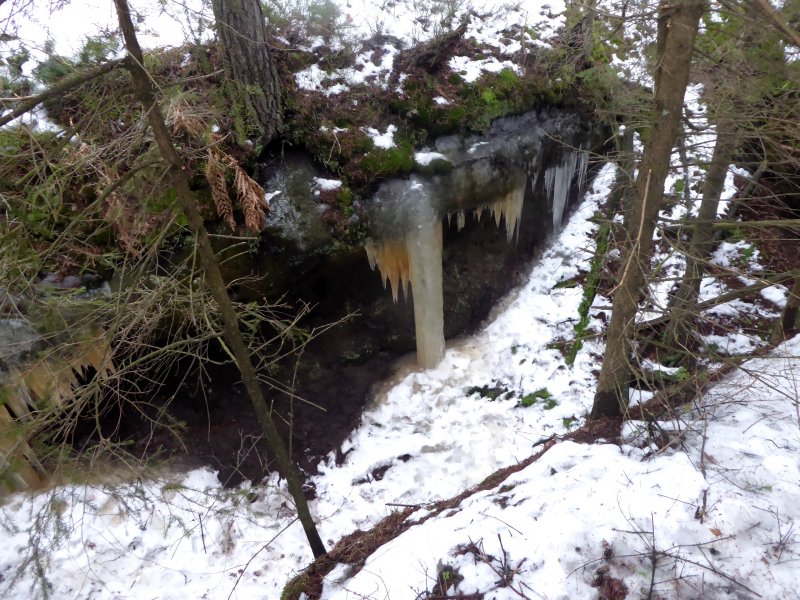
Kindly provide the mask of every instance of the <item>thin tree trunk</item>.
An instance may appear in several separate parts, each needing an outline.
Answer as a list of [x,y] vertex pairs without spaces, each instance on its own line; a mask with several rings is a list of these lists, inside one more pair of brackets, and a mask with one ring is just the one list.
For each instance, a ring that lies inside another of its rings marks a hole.
[[[774,227],[792,230],[800,229],[800,217],[793,219],[770,219],[755,221],[740,221],[718,220],[712,221],[710,225],[712,229],[722,231],[738,229],[761,229],[769,227]],[[667,225],[662,227],[663,230],[677,232],[683,230],[693,229],[701,224],[697,220],[693,223],[684,223],[680,225]]]
[[628,403],[631,346],[635,332],[635,318],[643,291],[652,254],[652,239],[660,207],[671,154],[680,125],[685,90],[688,82],[694,45],[700,17],[706,8],[706,2],[702,0],[687,0],[676,3],[662,2],[660,7],[657,64],[655,75],[655,98],[652,125],[636,183],[637,200],[632,208],[622,274],[614,296],[603,364],[590,418],[621,415]]
[[302,479],[279,434],[261,390],[253,364],[240,331],[238,318],[220,271],[219,264],[186,177],[183,162],[175,149],[168,129],[152,88],[152,83],[143,66],[143,58],[131,18],[127,0],[115,0],[121,29],[128,53],[132,60],[130,70],[137,96],[143,105],[160,151],[168,166],[170,183],[176,189],[178,202],[187,219],[196,240],[198,255],[205,273],[204,282],[211,292],[218,306],[222,320],[224,338],[231,350],[241,374],[244,385],[250,398],[271,450],[285,476],[301,522],[315,558],[324,555],[326,551],[312,518],[302,487]]
[[617,138],[617,153],[615,161],[619,168],[606,209],[608,219],[612,221],[618,212],[624,215],[623,227],[627,227],[631,209],[634,185],[635,160],[634,149],[634,129],[626,124],[624,129]]
[[798,327],[798,317],[800,314],[800,275],[794,279],[794,283],[787,299],[787,302],[783,312],[781,318],[777,324],[771,340],[773,344],[778,344],[784,341],[796,331]]
[[709,169],[704,182],[703,195],[690,244],[686,254],[686,266],[684,275],[678,290],[671,300],[670,317],[664,336],[664,344],[669,348],[691,352],[690,344],[692,337],[690,329],[692,318],[695,314],[700,287],[710,253],[713,246],[713,222],[716,217],[720,199],[729,166],[737,143],[733,124],[729,122],[718,124],[716,141]]
[[[736,217],[742,205],[751,195],[759,184],[760,180],[767,168],[767,163],[764,159],[759,165],[756,171],[751,177],[745,189],[741,191],[731,203],[725,217],[728,220],[734,220]],[[722,235],[722,231],[716,231],[713,240],[718,241]]]
[[281,89],[276,68],[267,46],[265,23],[259,0],[213,0],[212,5],[216,21],[217,35],[223,54],[227,80],[226,92],[231,103],[236,123],[237,134],[246,136],[255,135],[264,143],[268,143],[281,132],[283,123]]
[[783,15],[770,4],[769,0],[753,0],[753,3],[765,14],[770,18],[781,33],[784,40],[793,45],[800,46],[800,33],[794,30],[791,25],[787,22]]
[[582,37],[582,49],[583,57],[587,64],[591,64],[591,58],[594,41],[595,15],[596,9],[596,0],[584,0],[582,10],[583,15],[581,21]]

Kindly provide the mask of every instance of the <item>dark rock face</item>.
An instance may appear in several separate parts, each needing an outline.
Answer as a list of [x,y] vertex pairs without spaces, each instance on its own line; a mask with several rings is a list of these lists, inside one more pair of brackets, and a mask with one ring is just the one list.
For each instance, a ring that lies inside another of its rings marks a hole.
[[[561,220],[561,213],[578,200],[586,187],[585,151],[595,147],[593,131],[577,113],[542,111],[496,121],[486,136],[439,138],[434,147],[450,165],[434,174],[417,173],[406,179],[385,181],[374,196],[349,217],[356,226],[367,228],[372,236],[401,236],[413,223],[413,203],[428,202],[444,226],[443,277],[446,338],[474,330],[502,296],[519,283],[535,254]],[[266,191],[281,193],[273,198],[267,229],[255,250],[229,263],[229,277],[252,276],[254,281],[234,288],[241,298],[305,302],[315,307],[304,324],[310,328],[353,316],[307,345],[295,376],[294,363],[288,361],[273,376],[287,383],[295,381],[295,394],[322,407],[325,412],[269,389],[278,412],[293,412],[292,449],[296,459],[310,472],[321,458],[337,448],[357,424],[373,385],[388,376],[397,357],[414,350],[413,298],[401,298],[395,304],[377,272],[370,269],[364,248],[342,242],[325,227],[324,213],[330,207],[319,200],[321,172],[307,157],[293,154],[262,168]],[[260,479],[268,468],[262,441],[243,454],[244,441],[261,433],[232,367],[210,367],[202,382],[206,398],[189,395],[172,409],[186,425],[185,439],[192,461],[220,467],[220,479],[232,484],[244,478]],[[515,189],[525,189],[517,235],[511,241],[482,208]],[[464,211],[463,229],[447,219],[448,213]]]
[[[461,210],[470,211],[495,201],[522,185],[526,185],[526,204],[533,204],[542,219],[542,227],[549,232],[553,228],[546,224],[546,216],[559,223],[565,205],[558,206],[562,200],[573,201],[582,194],[585,182],[587,152],[593,145],[593,132],[582,117],[573,112],[543,110],[495,120],[486,136],[475,135],[465,138],[454,135],[438,138],[433,149],[450,165],[446,173],[436,175],[414,174],[407,180],[396,179],[383,184],[369,204],[370,226],[373,235],[391,237],[396,231],[403,231],[413,226],[414,211],[408,209],[421,197],[441,216]],[[564,198],[557,198],[556,181],[557,172],[569,165]]]

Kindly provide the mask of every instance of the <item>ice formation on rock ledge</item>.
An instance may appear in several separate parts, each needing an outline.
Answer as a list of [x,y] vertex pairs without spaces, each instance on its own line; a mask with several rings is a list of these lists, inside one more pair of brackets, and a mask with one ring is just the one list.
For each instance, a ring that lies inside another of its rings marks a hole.
[[548,168],[545,173],[545,187],[552,210],[553,225],[556,230],[560,229],[573,180],[577,172],[577,177],[580,195],[585,185],[588,160],[588,155],[585,151],[572,149],[567,152],[558,165]]

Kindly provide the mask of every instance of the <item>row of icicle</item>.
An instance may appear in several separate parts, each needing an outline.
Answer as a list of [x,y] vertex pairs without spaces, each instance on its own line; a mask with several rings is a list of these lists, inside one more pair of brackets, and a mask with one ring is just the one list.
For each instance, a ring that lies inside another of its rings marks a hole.
[[[397,302],[400,294],[407,298],[410,278],[409,256],[405,239],[387,239],[379,241],[368,240],[365,247],[370,266],[373,270],[377,267],[381,275],[384,288],[390,288],[394,302]],[[509,242],[518,234],[524,199],[525,186],[519,186],[496,202],[484,205],[470,212],[478,222],[484,213],[488,213],[499,229],[502,221],[505,225],[506,236]],[[459,232],[466,226],[467,212],[463,209],[446,214],[449,227],[454,219]]]

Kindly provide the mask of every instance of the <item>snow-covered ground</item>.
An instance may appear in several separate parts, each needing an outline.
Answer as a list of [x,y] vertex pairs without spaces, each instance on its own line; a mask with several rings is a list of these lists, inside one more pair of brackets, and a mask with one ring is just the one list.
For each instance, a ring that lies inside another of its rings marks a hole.
[[505,480],[494,489],[475,494],[453,510],[413,527],[374,553],[355,577],[337,580],[337,571],[327,577],[323,599],[410,597],[432,589],[445,566],[453,570],[451,594],[488,593],[491,598],[597,598],[591,583],[620,578],[631,597],[714,598],[796,598],[800,562],[797,501],[800,496],[800,412],[798,395],[800,391],[800,338],[795,338],[765,358],[753,360],[699,399],[693,411],[683,416],[680,431],[672,432],[675,447],[664,445],[656,450],[643,442],[637,424],[628,424],[628,445],[558,443],[533,464]]
[[[800,565],[800,541],[794,524],[800,517],[800,359],[800,337],[762,358],[752,360],[701,396],[690,410],[665,427],[668,437],[654,437],[643,423],[627,423],[624,444],[556,442],[540,459],[492,489],[469,496],[459,507],[412,527],[374,553],[358,575],[337,568],[325,579],[324,598],[423,598],[448,571],[451,595],[485,592],[489,598],[596,598],[593,581],[610,593],[627,588],[630,597],[709,598],[795,598]],[[506,299],[477,335],[450,343],[442,365],[426,372],[404,364],[378,394],[344,447],[342,465],[331,457],[312,480],[318,496],[311,505],[327,547],[356,529],[367,529],[402,505],[422,505],[458,494],[500,468],[517,463],[541,448],[537,442],[580,426],[591,402],[602,346],[589,339],[569,367],[552,342],[570,338],[581,298],[581,287],[554,287],[588,269],[594,226],[589,220],[608,192],[615,170],[607,165],[596,180],[588,198],[532,268],[527,284]],[[143,480],[60,486],[42,493],[13,495],[0,509],[0,590],[8,600],[45,597],[90,599],[279,598],[284,583],[312,560],[283,484],[274,477],[265,486],[223,490],[210,470]],[[408,39],[430,35],[401,17],[412,3],[380,3],[354,0],[346,6],[351,19],[380,25],[382,31]],[[758,257],[752,246],[723,244],[714,259],[719,266],[753,267]],[[540,2],[530,0],[512,15],[544,32],[560,24]],[[751,347],[734,331],[711,342],[735,352]],[[596,298],[589,330],[601,332],[609,300]],[[501,26],[472,24],[470,35],[489,44]],[[114,19],[107,3],[68,22]],[[725,317],[759,309],[733,302],[712,312]],[[679,275],[683,264],[663,251],[654,260]],[[776,315],[786,296],[777,285],[766,294]],[[710,297],[726,289],[709,277],[702,292]],[[708,153],[714,136],[704,140],[693,161]],[[473,66],[462,61],[450,66],[468,72]],[[652,289],[657,305],[668,290]],[[669,192],[683,176],[680,171],[667,185]],[[681,218],[680,206],[664,217]],[[159,35],[158,43],[180,43]],[[336,184],[320,179],[319,189]],[[177,13],[181,3],[166,2]]]

